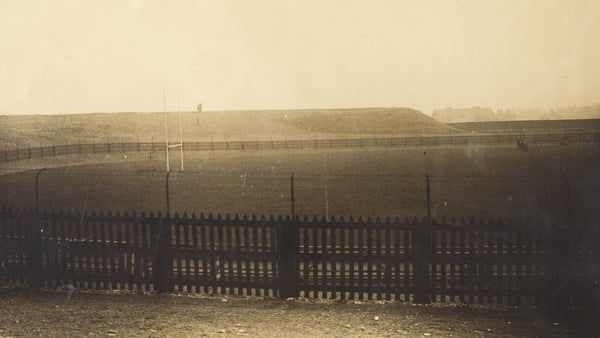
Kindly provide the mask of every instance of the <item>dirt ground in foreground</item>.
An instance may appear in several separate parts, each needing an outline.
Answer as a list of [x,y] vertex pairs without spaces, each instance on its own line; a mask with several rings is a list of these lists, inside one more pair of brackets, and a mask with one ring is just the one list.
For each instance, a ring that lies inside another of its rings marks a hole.
[[549,322],[536,315],[534,311],[449,305],[420,306],[402,303],[318,301],[245,298],[228,298],[165,294],[144,295],[75,291],[70,302],[66,300],[67,293],[62,292],[7,288],[1,288],[0,293],[0,337],[224,337],[390,337],[555,337],[570,336],[565,324]]

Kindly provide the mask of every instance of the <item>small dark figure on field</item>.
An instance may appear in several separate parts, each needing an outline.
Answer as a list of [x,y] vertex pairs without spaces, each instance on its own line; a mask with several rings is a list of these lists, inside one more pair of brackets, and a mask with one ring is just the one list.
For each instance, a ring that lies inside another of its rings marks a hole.
[[518,139],[517,142],[517,149],[520,151],[527,152],[528,150],[528,145],[524,140],[520,139]]

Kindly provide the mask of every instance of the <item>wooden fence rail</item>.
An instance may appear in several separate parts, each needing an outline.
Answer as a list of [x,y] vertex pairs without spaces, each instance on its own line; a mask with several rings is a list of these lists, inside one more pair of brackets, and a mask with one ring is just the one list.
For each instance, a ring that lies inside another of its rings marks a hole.
[[[0,280],[37,287],[56,287],[69,282],[78,288],[200,293],[214,294],[341,299],[384,299],[422,303],[437,302],[518,305],[524,302],[535,304],[556,304],[566,292],[571,301],[577,297],[585,299],[600,279],[598,234],[561,227],[548,231],[531,223],[519,224],[508,221],[443,220],[439,222],[414,219],[336,219],[261,217],[175,215],[167,218],[160,214],[105,212],[82,214],[59,211],[37,213],[33,210],[2,208],[0,215]],[[581,286],[589,280],[591,289]],[[572,280],[577,274],[587,278]]]
[[[214,142],[210,141],[184,142],[184,149],[190,151],[268,150],[285,149],[315,149],[338,148],[383,147],[455,146],[466,145],[491,145],[514,144],[519,139],[531,144],[544,143],[554,143],[566,145],[570,143],[589,142],[595,143],[600,142],[600,132],[573,132],[569,133],[555,132],[519,134],[510,133],[500,134],[468,135],[422,136],[387,138],[355,138],[333,139],[303,140],[246,141],[224,141]],[[0,157],[0,162],[4,162],[43,157],[81,154],[138,152],[149,153],[157,151],[164,151],[164,145],[152,142],[123,142],[119,143],[68,144],[34,147],[28,147],[12,149],[5,147],[4,155]]]

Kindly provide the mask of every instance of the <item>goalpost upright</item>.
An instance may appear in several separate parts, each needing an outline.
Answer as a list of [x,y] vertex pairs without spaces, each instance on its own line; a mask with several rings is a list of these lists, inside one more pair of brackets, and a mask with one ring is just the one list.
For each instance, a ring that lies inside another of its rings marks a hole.
[[169,148],[173,148],[178,147],[180,148],[180,159],[181,171],[184,171],[184,157],[183,148],[182,117],[182,113],[180,107],[179,96],[178,99],[179,123],[180,137],[180,143],[176,144],[169,144],[168,131],[168,114],[166,110],[166,98],[165,89],[163,85],[163,108],[165,119],[165,135],[166,157],[166,171],[170,172]]

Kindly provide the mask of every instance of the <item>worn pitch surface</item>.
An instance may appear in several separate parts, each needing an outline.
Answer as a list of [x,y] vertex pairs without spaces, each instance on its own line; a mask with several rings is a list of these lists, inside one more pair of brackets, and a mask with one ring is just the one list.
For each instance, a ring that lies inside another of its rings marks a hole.
[[[423,217],[427,212],[426,174],[430,179],[431,215],[438,218],[446,217],[535,219],[544,223],[573,221],[586,222],[599,219],[594,207],[600,192],[599,152],[596,144],[546,145],[530,145],[529,152],[520,152],[513,146],[489,146],[413,148],[375,148],[334,150],[194,152],[185,153],[185,171],[180,173],[178,152],[172,153],[169,183],[170,210],[179,212],[247,214],[289,214],[291,207],[290,177],[294,174],[296,215],[377,216]],[[77,212],[95,210],[166,211],[164,156],[154,153],[151,162],[147,154],[114,154],[92,158],[85,155],[64,157],[65,167],[54,159],[53,167],[42,172],[39,177],[39,204],[42,209],[70,209]],[[35,207],[35,170],[23,170],[0,176],[0,205]],[[42,167],[47,164],[38,161],[22,167]]]

